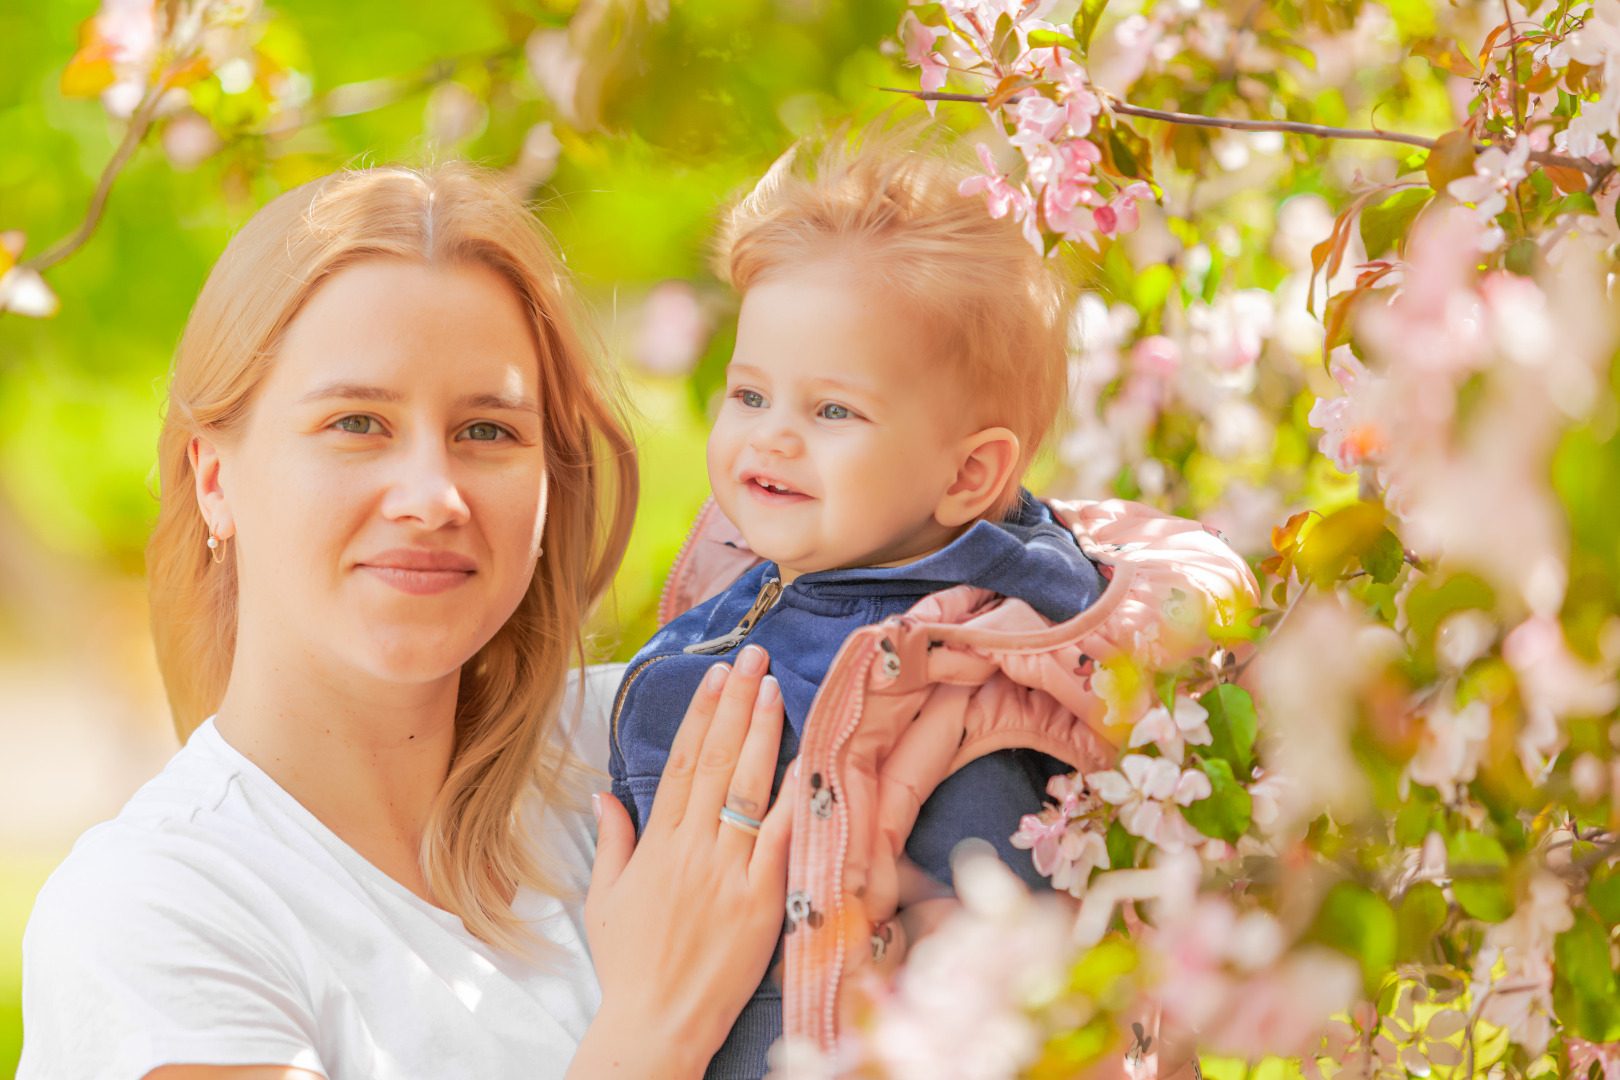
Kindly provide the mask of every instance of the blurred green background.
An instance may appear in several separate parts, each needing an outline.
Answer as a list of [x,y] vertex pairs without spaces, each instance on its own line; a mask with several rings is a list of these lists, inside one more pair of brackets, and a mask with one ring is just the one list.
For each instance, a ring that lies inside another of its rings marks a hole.
[[[876,87],[911,83],[888,46],[904,4],[898,0],[703,0],[675,5],[502,0],[283,0],[264,10],[252,32],[262,77],[244,91],[212,76],[190,89],[190,107],[209,122],[200,149],[156,131],[121,174],[94,239],[46,276],[62,302],[54,319],[0,315],[0,740],[0,1074],[11,1075],[20,1049],[20,935],[37,888],[80,830],[110,815],[175,749],[147,638],[141,580],[143,547],[154,510],[154,452],[165,372],[195,294],[233,230],[277,192],[344,164],[467,158],[502,170],[536,205],[598,317],[606,351],[624,369],[637,412],[645,480],[633,544],[596,637],[604,654],[626,655],[648,633],[661,579],[705,493],[702,401],[688,370],[723,362],[734,303],[706,271],[705,246],[718,207],[814,125],[871,117],[896,101]],[[73,229],[124,128],[95,101],[64,98],[60,82],[95,0],[0,3],[0,230],[26,229],[29,255]],[[265,87],[265,72],[298,79],[279,106]]]

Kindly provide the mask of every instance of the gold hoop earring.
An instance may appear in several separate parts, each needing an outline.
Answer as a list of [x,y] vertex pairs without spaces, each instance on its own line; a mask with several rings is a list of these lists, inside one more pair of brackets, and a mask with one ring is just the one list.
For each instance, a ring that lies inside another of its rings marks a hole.
[[215,536],[211,528],[207,541],[207,546],[210,550],[212,562],[220,565],[224,560],[224,545],[229,542],[227,537],[224,541]]

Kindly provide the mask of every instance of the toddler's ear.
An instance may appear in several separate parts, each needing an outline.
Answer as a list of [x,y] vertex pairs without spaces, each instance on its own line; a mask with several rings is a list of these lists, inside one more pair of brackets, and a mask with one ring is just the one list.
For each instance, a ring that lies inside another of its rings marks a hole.
[[1020,441],[1013,432],[1003,427],[992,427],[969,435],[959,444],[957,473],[935,510],[934,516],[939,525],[954,528],[974,521],[996,502],[1012,479],[1020,455]]

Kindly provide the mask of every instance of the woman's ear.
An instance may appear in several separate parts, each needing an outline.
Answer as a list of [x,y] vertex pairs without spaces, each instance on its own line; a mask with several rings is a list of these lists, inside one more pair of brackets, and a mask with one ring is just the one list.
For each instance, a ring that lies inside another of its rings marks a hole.
[[211,533],[223,541],[234,535],[234,520],[222,482],[222,465],[216,446],[204,436],[193,436],[188,446],[188,455],[193,471],[197,502]]
[[934,515],[936,522],[948,528],[954,528],[975,520],[995,503],[1011,480],[1020,455],[1020,441],[1013,432],[1002,426],[982,430],[966,437],[960,445],[958,458],[960,463],[954,480],[937,506]]

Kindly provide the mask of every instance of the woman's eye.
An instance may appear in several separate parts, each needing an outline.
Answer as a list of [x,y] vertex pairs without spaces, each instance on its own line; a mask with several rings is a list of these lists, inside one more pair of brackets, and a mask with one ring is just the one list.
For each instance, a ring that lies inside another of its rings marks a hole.
[[341,418],[333,426],[346,432],[361,435],[377,433],[381,429],[374,417],[363,415],[354,415]]
[[766,402],[762,394],[755,391],[747,389],[740,389],[735,396],[746,408],[763,408]]
[[851,418],[853,414],[847,407],[834,403],[828,403],[820,409],[818,415],[828,420],[842,420]]
[[489,422],[479,422],[471,425],[463,431],[462,437],[474,441],[495,441],[507,434],[506,430],[499,425]]

